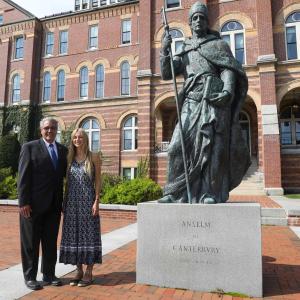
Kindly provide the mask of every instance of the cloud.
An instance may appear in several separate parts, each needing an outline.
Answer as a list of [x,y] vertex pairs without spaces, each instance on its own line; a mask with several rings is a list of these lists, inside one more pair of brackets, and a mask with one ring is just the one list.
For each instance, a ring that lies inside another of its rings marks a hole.
[[31,13],[37,17],[42,18],[42,17],[51,15],[55,13],[58,13],[67,11],[74,10],[74,0],[52,0],[48,1],[32,0],[13,0],[14,2]]

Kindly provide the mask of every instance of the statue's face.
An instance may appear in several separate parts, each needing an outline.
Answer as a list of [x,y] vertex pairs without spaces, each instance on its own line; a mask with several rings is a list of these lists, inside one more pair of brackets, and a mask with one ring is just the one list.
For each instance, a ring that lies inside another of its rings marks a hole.
[[196,33],[197,34],[203,34],[207,32],[208,25],[206,17],[202,14],[197,12],[195,13],[194,13],[191,19],[191,27],[192,31]]

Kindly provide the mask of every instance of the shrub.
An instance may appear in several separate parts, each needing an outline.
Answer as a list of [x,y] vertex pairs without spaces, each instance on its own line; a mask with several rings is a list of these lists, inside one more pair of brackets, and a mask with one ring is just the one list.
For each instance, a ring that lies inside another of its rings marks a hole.
[[162,195],[162,191],[161,187],[149,178],[136,178],[136,179],[125,181],[115,186],[105,190],[103,197],[101,199],[101,203],[117,204],[136,205],[137,203],[149,201],[159,199]]
[[7,177],[2,181],[0,183],[0,198],[7,199],[17,199],[17,179],[11,175]]
[[4,168],[11,167],[14,174],[16,172],[18,168],[18,162],[20,150],[20,143],[19,143],[16,135],[9,134],[2,137],[1,136],[0,143],[0,168]]
[[9,168],[1,168],[0,171],[0,182],[1,182],[7,177],[11,175],[12,175],[12,170],[9,166]]
[[122,177],[121,177],[118,175],[108,173],[104,173],[101,175],[102,183],[102,193],[104,193],[109,189],[110,189],[123,181]]
[[149,167],[150,163],[149,156],[146,156],[144,159],[142,156],[138,162],[137,167],[137,177],[140,178],[148,178],[149,171]]

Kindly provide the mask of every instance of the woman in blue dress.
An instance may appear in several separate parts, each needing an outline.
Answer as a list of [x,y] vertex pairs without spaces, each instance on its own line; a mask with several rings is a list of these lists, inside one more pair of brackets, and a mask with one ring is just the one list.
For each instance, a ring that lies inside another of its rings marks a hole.
[[[101,166],[101,162],[99,154],[93,153],[89,150],[88,136],[83,129],[79,128],[72,132],[68,156],[68,164],[66,190],[65,200],[63,209],[64,215],[59,262],[66,264],[77,265],[76,275],[69,283],[73,286],[86,286],[92,283],[93,279],[92,274],[93,267],[95,263],[102,263],[102,254],[99,210],[99,199]],[[83,270],[83,265],[86,265],[86,271]]]

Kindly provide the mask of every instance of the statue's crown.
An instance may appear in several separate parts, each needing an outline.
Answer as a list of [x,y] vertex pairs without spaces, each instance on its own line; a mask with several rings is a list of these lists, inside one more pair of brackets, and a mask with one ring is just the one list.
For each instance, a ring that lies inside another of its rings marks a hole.
[[203,14],[207,19],[208,17],[208,10],[206,5],[198,1],[199,2],[195,2],[191,7],[189,13],[189,17],[190,21],[192,17],[196,12]]

